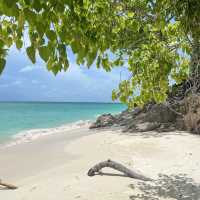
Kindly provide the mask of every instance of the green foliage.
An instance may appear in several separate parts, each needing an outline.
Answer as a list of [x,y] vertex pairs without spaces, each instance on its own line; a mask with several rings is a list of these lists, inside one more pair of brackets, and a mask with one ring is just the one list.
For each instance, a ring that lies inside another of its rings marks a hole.
[[35,56],[36,53],[35,48],[32,46],[28,47],[27,47],[26,51],[28,56],[32,62],[33,63],[37,62],[36,61],[36,54]]
[[165,100],[167,91],[169,90],[169,79],[172,78],[176,81],[179,82],[187,77],[189,72],[190,58],[192,54],[192,41],[200,42],[200,0],[134,0],[118,1],[112,0],[108,1],[100,0],[61,0],[57,1],[53,0],[0,0],[0,72],[2,72],[5,65],[5,61],[6,49],[10,48],[14,43],[19,50],[23,47],[24,33],[28,31],[31,46],[25,47],[28,56],[33,63],[35,63],[37,53],[47,64],[47,69],[55,74],[62,70],[66,71],[69,66],[67,55],[67,49],[71,48],[77,59],[77,64],[84,64],[89,68],[92,64],[96,64],[97,68],[101,67],[107,71],[111,71],[113,67],[120,66],[126,67],[132,75],[129,79],[121,82],[118,89],[114,91],[112,96],[113,100],[117,99],[132,106],[136,105],[144,105],[146,102],[154,100],[160,102]]
[[40,57],[46,62],[47,62],[49,58],[51,53],[48,47],[49,46],[42,46],[38,48]]
[[2,58],[0,58],[0,74],[1,74],[5,66],[6,62],[6,60]]

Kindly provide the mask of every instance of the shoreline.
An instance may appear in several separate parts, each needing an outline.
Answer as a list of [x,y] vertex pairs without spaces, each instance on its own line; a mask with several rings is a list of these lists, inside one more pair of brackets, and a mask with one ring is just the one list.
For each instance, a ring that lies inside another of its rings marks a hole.
[[[158,187],[166,188],[173,186],[173,191],[168,193],[169,198],[162,196],[155,196],[160,200],[173,199],[174,191],[186,191],[190,199],[194,199],[188,189],[183,189],[192,183],[192,191],[200,191],[200,180],[199,169],[200,163],[199,159],[200,143],[200,137],[186,132],[170,132],[159,134],[153,131],[141,133],[137,132],[129,133],[108,129],[102,130],[90,130],[86,127],[50,135],[32,141],[28,143],[24,143],[0,150],[1,173],[0,178],[4,181],[17,185],[19,188],[13,191],[0,189],[0,198],[8,200],[19,200],[23,199],[30,200],[41,200],[45,199],[54,200],[58,199],[67,200],[72,200],[76,199],[83,200],[88,200],[92,199],[99,200],[128,200],[132,196],[142,193],[140,184],[155,184],[157,183],[143,182],[139,180],[116,176],[101,176],[87,177],[87,170],[96,164],[109,158],[119,162],[139,173],[155,180],[159,179],[159,173],[164,175]],[[155,195],[154,186],[150,186],[149,192]],[[108,169],[102,171],[119,174],[118,172]]]
[[11,144],[11,145],[2,146],[0,149],[1,176],[0,179],[6,179],[9,181],[17,181],[22,178],[34,175],[40,172],[50,168],[50,169],[63,163],[65,156],[70,160],[77,157],[70,153],[70,152],[66,154],[64,150],[65,146],[74,140],[78,139],[84,136],[91,134],[87,127],[78,127],[80,128],[76,128],[65,131],[58,132],[46,135],[23,142]]
[[[106,112],[109,112],[113,114],[117,114],[126,108],[121,104],[116,104],[98,103],[98,105],[94,103],[78,103],[80,102],[72,103],[74,102],[62,103],[45,102],[41,103],[39,102],[35,103],[33,102],[25,103],[27,102],[11,103],[5,102],[0,105],[1,115],[0,119],[1,123],[0,132],[0,145],[6,141],[10,140],[17,134],[24,134],[32,132],[35,132],[39,134],[49,129],[55,129],[70,126],[78,123],[82,121],[95,121],[97,117]],[[49,130],[49,132],[54,132],[54,130]]]
[[[4,136],[0,137],[0,149],[8,147],[17,145],[23,143],[27,143],[45,136],[56,134],[60,132],[63,132],[73,130],[79,128],[88,128],[91,124],[95,122],[98,117],[102,115],[103,114],[96,114],[94,118],[82,120],[81,119],[73,122],[67,122],[60,125],[56,125],[51,127],[44,128],[28,129],[23,130],[7,136]],[[114,116],[119,114],[122,112],[115,112],[111,114]]]
[[74,129],[83,128],[88,128],[89,126],[92,122],[92,120],[79,120],[71,123],[67,123],[57,126],[48,128],[32,129],[24,130],[10,136],[6,137],[0,138],[0,149],[5,148],[23,143],[27,143],[41,138],[47,136],[60,133],[60,132],[73,131]]

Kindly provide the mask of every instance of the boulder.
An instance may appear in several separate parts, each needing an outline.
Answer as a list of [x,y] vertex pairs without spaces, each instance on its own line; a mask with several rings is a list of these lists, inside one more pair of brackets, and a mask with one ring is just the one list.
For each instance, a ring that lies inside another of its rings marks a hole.
[[95,122],[90,126],[90,129],[96,128],[109,127],[115,124],[116,120],[116,119],[113,115],[109,114],[104,114],[100,116],[99,116]]
[[152,109],[149,109],[145,115],[145,120],[146,122],[150,122],[167,123],[172,122],[172,123],[176,121],[177,115],[172,111],[164,104],[155,104],[150,108]]
[[160,131],[170,131],[176,129],[174,128],[181,129],[183,128],[183,119],[170,109],[167,105],[163,104],[153,104],[153,103],[148,105],[143,108],[138,107],[132,110],[126,110],[114,116],[110,114],[105,114],[97,118],[96,122],[93,123],[90,127],[91,129],[94,128],[114,127],[115,126],[120,128],[125,132],[143,132],[155,130]]
[[145,123],[140,123],[135,126],[137,131],[142,132],[152,131],[160,127],[160,124],[156,122],[143,122]]

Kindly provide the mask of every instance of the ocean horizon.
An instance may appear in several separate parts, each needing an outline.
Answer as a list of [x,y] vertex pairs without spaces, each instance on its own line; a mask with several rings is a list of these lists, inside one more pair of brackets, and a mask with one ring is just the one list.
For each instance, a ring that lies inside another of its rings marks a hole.
[[126,108],[126,106],[120,103],[115,103],[107,102],[109,103],[101,102],[55,102],[25,101],[8,101],[10,102],[0,101],[0,141],[8,140],[17,135],[26,131],[53,128],[61,126],[89,120],[94,120],[100,115],[105,113],[109,113],[116,114],[120,112]]

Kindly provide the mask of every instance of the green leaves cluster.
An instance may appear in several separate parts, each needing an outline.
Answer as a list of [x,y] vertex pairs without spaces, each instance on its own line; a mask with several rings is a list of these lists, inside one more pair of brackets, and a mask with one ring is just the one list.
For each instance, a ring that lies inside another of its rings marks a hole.
[[88,68],[94,63],[99,68],[101,67],[107,71],[111,71],[114,66],[128,67],[131,75],[129,79],[121,82],[118,89],[113,92],[113,100],[118,99],[130,106],[139,105],[143,105],[149,101],[154,101],[159,102],[164,101],[170,86],[170,79],[180,82],[188,76],[190,60],[192,53],[192,47],[193,40],[200,42],[199,38],[200,32],[199,26],[200,18],[200,4],[199,0],[161,0],[132,0],[120,1],[112,0],[108,1],[100,0],[35,0],[0,0],[0,74],[5,66],[6,49],[7,51],[14,43],[19,50],[24,46],[24,35],[27,30],[30,41],[30,46],[26,47],[26,52],[31,61],[35,64],[38,54],[47,64],[47,68],[55,74],[62,70],[66,71],[69,66],[67,55],[67,49],[71,48],[77,59],[77,64],[85,64]]

